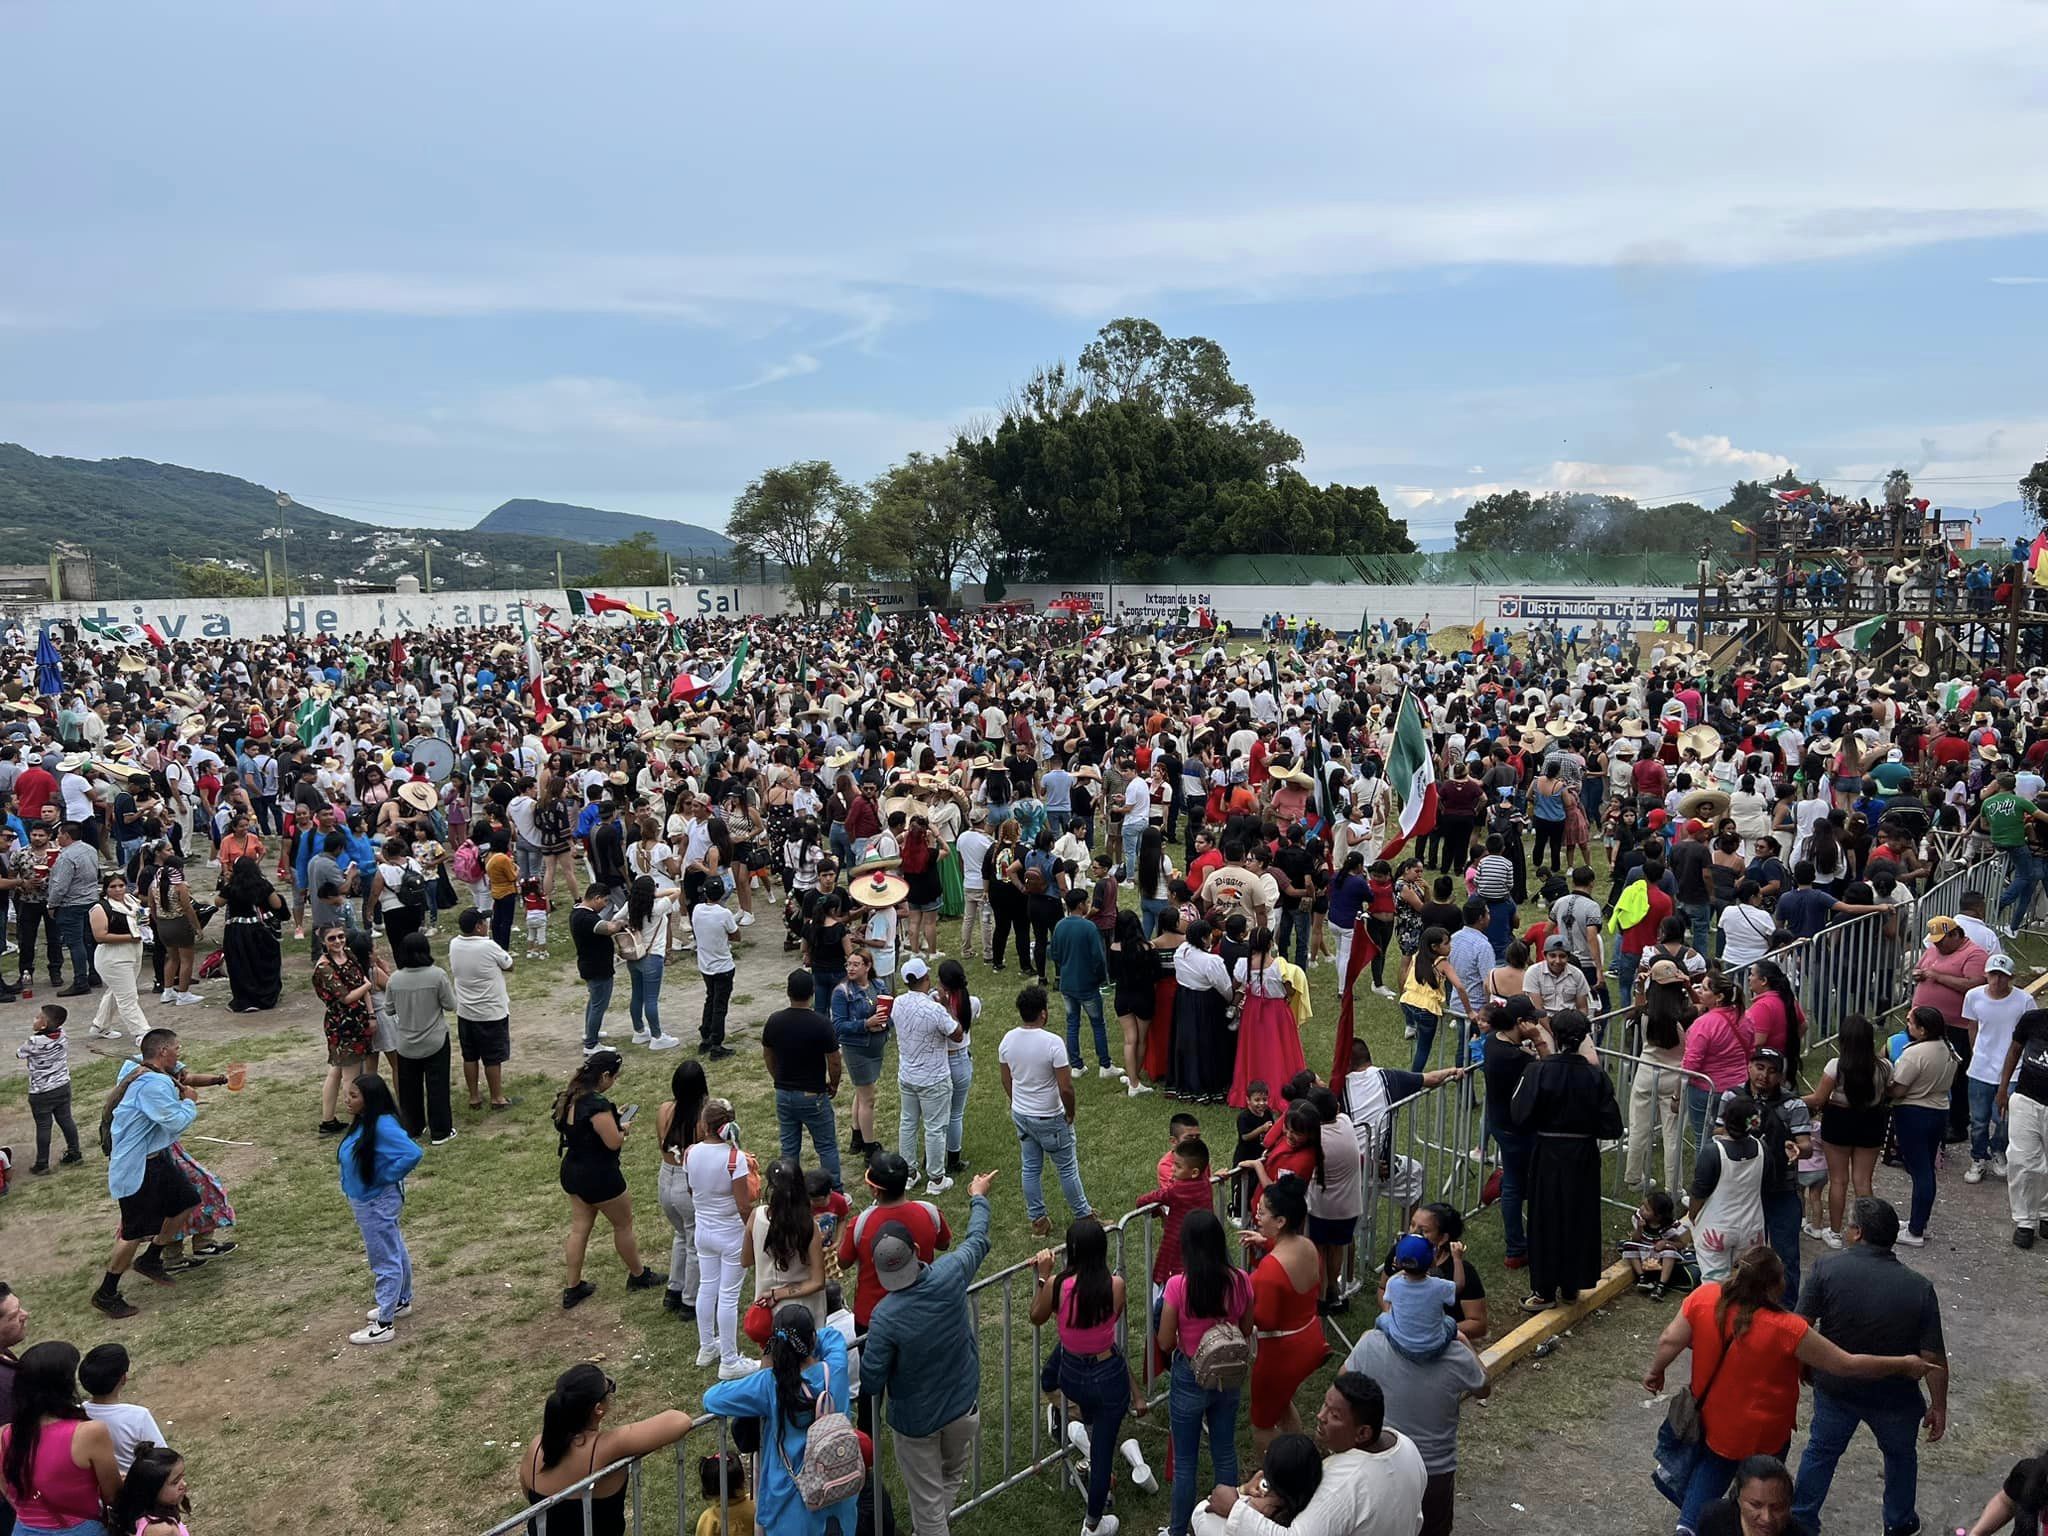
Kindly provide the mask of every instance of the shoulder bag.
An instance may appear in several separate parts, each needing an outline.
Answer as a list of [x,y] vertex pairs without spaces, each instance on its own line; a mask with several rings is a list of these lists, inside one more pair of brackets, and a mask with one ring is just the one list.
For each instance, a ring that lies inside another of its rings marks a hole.
[[1677,1443],[1690,1446],[1700,1444],[1703,1434],[1701,1410],[1732,1350],[1733,1335],[1723,1342],[1721,1355],[1702,1392],[1695,1396],[1689,1388],[1672,1396],[1667,1406],[1666,1427]]

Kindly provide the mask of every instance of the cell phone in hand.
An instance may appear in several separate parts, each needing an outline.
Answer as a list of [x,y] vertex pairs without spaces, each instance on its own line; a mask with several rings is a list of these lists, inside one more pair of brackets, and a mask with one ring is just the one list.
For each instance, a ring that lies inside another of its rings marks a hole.
[[619,1124],[623,1128],[631,1124],[639,1112],[640,1105],[631,1104],[619,1111],[618,1118]]

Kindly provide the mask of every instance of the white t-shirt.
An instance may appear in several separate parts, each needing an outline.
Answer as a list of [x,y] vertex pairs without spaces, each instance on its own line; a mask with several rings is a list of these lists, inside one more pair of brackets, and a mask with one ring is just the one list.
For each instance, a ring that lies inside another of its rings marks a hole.
[[1014,1114],[1027,1118],[1040,1119],[1065,1115],[1059,1091],[1056,1069],[1070,1065],[1063,1038],[1043,1026],[1015,1027],[1005,1034],[998,1048],[998,1061],[1009,1069],[1011,1080],[1011,1106]]
[[2017,986],[2003,999],[1993,999],[1988,986],[1972,989],[1965,995],[1961,1011],[1964,1019],[1976,1023],[1977,1029],[1968,1069],[1969,1079],[1996,1085],[2009,1050],[2016,1025],[2022,1016],[2036,1006],[2035,1000]]
[[1124,800],[1126,819],[1134,818],[1142,822],[1148,817],[1151,804],[1151,791],[1145,778],[1134,775],[1126,784],[1124,790]]
[[140,1445],[146,1442],[161,1446],[166,1443],[166,1437],[149,1410],[137,1404],[122,1402],[103,1404],[88,1401],[82,1405],[89,1419],[106,1425],[112,1440],[117,1467],[126,1474]]
[[685,1153],[684,1166],[693,1201],[696,1231],[714,1234],[725,1240],[718,1245],[721,1249],[743,1238],[744,1230],[732,1192],[732,1181],[746,1172],[746,1165],[743,1153],[735,1162],[731,1155],[734,1149],[725,1142],[699,1142],[691,1144]]
[[730,946],[730,939],[739,929],[738,915],[723,906],[712,902],[700,902],[691,910],[690,921],[696,944],[696,956],[699,973],[706,976],[726,973],[735,970],[735,962]]

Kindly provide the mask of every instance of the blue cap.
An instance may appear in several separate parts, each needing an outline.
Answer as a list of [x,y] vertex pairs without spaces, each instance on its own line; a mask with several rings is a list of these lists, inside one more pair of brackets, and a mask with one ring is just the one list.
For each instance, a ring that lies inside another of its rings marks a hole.
[[1428,1240],[1418,1235],[1412,1234],[1402,1237],[1395,1247],[1393,1258],[1394,1265],[1399,1268],[1418,1268],[1427,1269],[1433,1265],[1435,1258],[1434,1249]]

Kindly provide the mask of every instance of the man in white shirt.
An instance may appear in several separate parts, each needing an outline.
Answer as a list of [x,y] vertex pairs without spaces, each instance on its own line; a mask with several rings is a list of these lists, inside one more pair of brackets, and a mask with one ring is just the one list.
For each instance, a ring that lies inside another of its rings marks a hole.
[[1123,788],[1124,817],[1122,827],[1124,879],[1135,878],[1139,842],[1149,825],[1151,790],[1144,777],[1133,771]]
[[1062,1038],[1046,1028],[1047,995],[1043,987],[1026,987],[1017,997],[1021,1023],[1005,1035],[997,1050],[1004,1089],[1022,1148],[1022,1188],[1033,1233],[1044,1237],[1052,1232],[1042,1186],[1043,1163],[1050,1157],[1071,1215],[1077,1219],[1092,1213],[1080,1177],[1073,1123],[1076,1106],[1069,1058]]
[[1988,1174],[2002,1179],[2007,1176],[2005,1153],[2007,1130],[2004,1116],[1997,1113],[1996,1098],[2000,1077],[2019,1018],[2035,1006],[2035,999],[2013,985],[2015,965],[2011,955],[1998,954],[1985,961],[1986,983],[1965,993],[1961,1012],[1971,1043],[1967,1079],[1972,1166],[1964,1173],[1965,1182],[1978,1183]]
[[919,1165],[920,1140],[928,1194],[937,1195],[951,1188],[954,1181],[946,1173],[946,1136],[950,1115],[952,1084],[948,1045],[964,1038],[964,1028],[945,1007],[930,995],[930,972],[923,958],[913,955],[904,962],[901,973],[902,989],[891,1008],[890,1022],[897,1039],[901,1109],[899,1151],[914,1171]]
[[736,978],[736,965],[731,948],[731,938],[740,928],[738,916],[714,897],[709,880],[700,875],[696,877],[700,887],[690,913],[698,969],[706,989],[700,1026],[700,1054],[714,1060],[729,1059],[735,1052],[724,1044],[727,1012]]
[[986,959],[988,955],[988,926],[991,916],[983,875],[984,862],[994,842],[985,829],[987,811],[984,806],[974,806],[970,812],[970,825],[955,842],[962,862],[963,902],[962,927],[962,947],[966,954]]
[[1421,1453],[1412,1439],[1385,1428],[1385,1396],[1373,1378],[1353,1370],[1341,1373],[1326,1392],[1317,1413],[1315,1438],[1325,1453],[1320,1482],[1308,1505],[1285,1527],[1259,1513],[1233,1488],[1219,1485],[1194,1515],[1195,1536],[1394,1536],[1414,1536],[1420,1523],[1427,1477]]
[[512,957],[487,934],[488,914],[469,906],[460,915],[460,935],[449,942],[448,968],[456,996],[458,1040],[470,1107],[478,1110],[485,1104],[479,1090],[479,1069],[488,1088],[491,1109],[510,1109],[515,1101],[506,1097],[502,1083],[502,1066],[509,1058],[509,994],[504,977],[513,967]]
[[514,852],[521,881],[541,878],[543,857],[536,825],[537,805],[534,780],[522,778],[516,786],[516,793],[507,806],[507,819],[514,833]]

